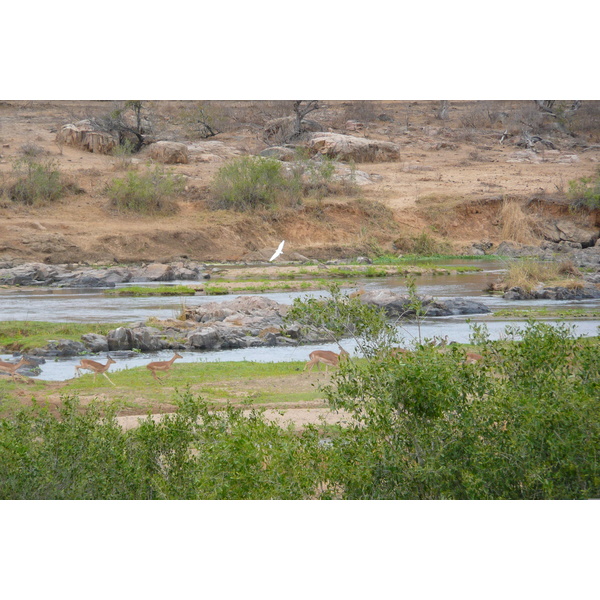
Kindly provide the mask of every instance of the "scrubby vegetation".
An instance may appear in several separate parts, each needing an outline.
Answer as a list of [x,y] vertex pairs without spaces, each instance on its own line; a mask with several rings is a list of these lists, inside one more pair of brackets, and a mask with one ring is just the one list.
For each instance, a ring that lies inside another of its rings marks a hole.
[[[600,444],[598,340],[577,340],[567,327],[530,323],[524,328],[508,328],[506,340],[490,341],[484,329],[474,329],[473,339],[484,356],[478,364],[466,364],[464,350],[457,346],[444,353],[424,342],[399,358],[386,351],[385,339],[380,336],[386,326],[375,310],[362,316],[364,325],[357,334],[377,343],[368,358],[343,362],[331,385],[324,390],[331,407],[348,411],[348,421],[345,425],[286,429],[266,419],[261,410],[228,407],[218,410],[186,391],[177,398],[178,411],[156,420],[144,418],[138,427],[125,432],[116,421],[117,405],[93,405],[83,408],[75,396],[64,397],[57,417],[41,406],[22,410],[16,417],[0,421],[0,499],[285,499],[332,498],[355,499],[595,499],[600,493]],[[337,317],[328,309],[325,320],[340,326],[352,316],[340,305]]]
[[241,211],[252,210],[260,208],[272,208],[277,205],[298,203],[301,199],[301,185],[298,178],[284,176],[282,164],[276,160],[260,157],[246,156],[234,160],[220,169],[213,180],[211,191],[212,205],[217,208],[228,208]]
[[7,195],[13,201],[32,206],[40,206],[60,199],[71,189],[76,190],[65,179],[56,162],[51,160],[34,160],[35,156],[25,155],[27,156],[14,162],[13,169],[13,176],[14,182],[8,187]]
[[585,177],[575,180],[569,182],[569,188],[568,192],[569,196],[578,206],[583,206],[592,209],[600,209],[600,170],[593,176],[589,177]]
[[119,211],[131,212],[150,215],[176,212],[177,206],[174,200],[176,195],[184,189],[184,181],[181,177],[169,172],[163,167],[158,165],[144,173],[128,172],[124,178],[114,178],[105,191],[113,204]]

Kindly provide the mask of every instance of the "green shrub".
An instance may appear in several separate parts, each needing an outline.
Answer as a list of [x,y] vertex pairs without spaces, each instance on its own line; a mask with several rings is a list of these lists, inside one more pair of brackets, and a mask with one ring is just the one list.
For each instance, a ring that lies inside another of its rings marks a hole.
[[142,173],[130,172],[123,178],[115,178],[107,188],[107,194],[116,208],[122,211],[129,211],[144,214],[171,213],[176,211],[175,196],[183,190],[184,183],[182,178],[167,171],[161,166],[155,166],[153,170]]
[[297,204],[300,200],[300,187],[296,177],[286,177],[283,172],[282,164],[278,160],[251,156],[245,156],[234,160],[220,169],[216,175],[211,188],[212,203],[215,208],[226,208],[244,211],[262,208],[271,208],[285,203]]
[[15,162],[13,169],[16,181],[8,190],[8,194],[11,200],[28,205],[40,205],[57,200],[65,194],[69,186],[64,181],[56,162],[48,160],[38,162],[30,158],[23,158]]
[[447,254],[449,251],[449,244],[437,241],[425,232],[423,232],[418,235],[410,238],[401,238],[395,241],[394,243],[397,249],[407,254],[412,254],[422,256],[433,256],[443,254]]
[[585,177],[575,180],[570,181],[568,193],[569,197],[574,200],[576,205],[583,206],[593,209],[600,209],[600,170],[593,177]]

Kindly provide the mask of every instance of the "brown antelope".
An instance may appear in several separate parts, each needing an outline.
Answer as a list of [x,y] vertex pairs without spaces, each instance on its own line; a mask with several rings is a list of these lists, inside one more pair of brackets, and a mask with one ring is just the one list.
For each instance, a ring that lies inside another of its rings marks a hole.
[[483,356],[477,353],[470,351],[466,353],[465,360],[464,359],[465,364],[472,364],[480,361],[483,360]]
[[328,371],[328,366],[338,366],[339,362],[341,358],[346,358],[350,355],[340,346],[340,354],[331,351],[317,350],[310,353],[309,356],[310,360],[305,364],[304,371],[308,367],[311,372],[313,367],[313,366],[320,363],[324,364],[326,372]]
[[109,368],[111,364],[115,364],[117,362],[110,357],[107,357],[108,359],[105,365],[89,359],[81,359],[79,364],[75,366],[75,372],[77,376],[80,376],[80,369],[88,370],[93,371],[94,375],[94,383],[96,380],[96,374],[103,374],[114,387],[115,385],[110,379],[106,373]]
[[395,357],[401,357],[401,356],[406,354],[410,354],[410,351],[400,347],[394,347],[389,350],[389,354]]
[[145,367],[152,372],[153,377],[160,382],[163,381],[157,376],[156,371],[163,371],[165,372],[169,370],[176,359],[182,359],[183,357],[176,352],[170,360],[166,361],[151,362]]
[[31,360],[23,356],[17,363],[8,362],[4,361],[0,361],[0,370],[9,373],[15,381],[15,375],[17,375],[23,379],[25,379],[23,376],[16,372],[18,369],[27,364],[31,365],[34,364]]

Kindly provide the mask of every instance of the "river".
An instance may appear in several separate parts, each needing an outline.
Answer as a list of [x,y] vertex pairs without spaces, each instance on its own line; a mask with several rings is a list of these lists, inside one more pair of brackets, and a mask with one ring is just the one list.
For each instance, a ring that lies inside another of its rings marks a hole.
[[[6,288],[0,290],[0,320],[106,323],[133,323],[155,317],[162,319],[176,317],[183,305],[190,308],[208,302],[220,302],[230,300],[237,295],[177,297],[107,297],[100,289]],[[483,292],[506,266],[505,262],[452,260],[443,264],[481,267],[482,271],[448,275],[423,275],[416,278],[418,293],[439,298],[461,297],[474,299],[485,304],[493,311],[503,308],[530,307],[544,307],[550,310],[580,307],[599,308],[600,300],[576,301],[552,301],[548,300],[510,301]],[[271,347],[213,351],[179,352],[184,358],[177,362],[192,362],[199,363],[219,361],[254,361],[261,362],[306,361],[310,352],[315,349],[338,350],[336,345],[321,344],[317,346]],[[515,322],[508,320],[498,320],[491,315],[441,317],[427,319],[421,324],[420,337],[447,336],[449,341],[468,342],[471,330],[470,323],[486,323],[491,337],[495,339],[503,335],[506,326]],[[41,366],[43,372],[37,378],[47,380],[64,380],[72,377],[79,358],[49,360]],[[149,354],[141,353],[132,358],[120,359],[110,367],[112,371],[142,366],[153,360],[163,360],[172,357],[172,350]],[[406,278],[383,278],[358,280],[356,288],[384,288],[406,292]],[[326,291],[251,294],[263,296],[285,304],[291,304],[295,298],[324,296]],[[599,320],[580,320],[566,323],[573,325],[577,334],[587,336],[598,335]],[[420,335],[416,324],[406,324],[399,328],[407,346]],[[353,341],[348,339],[343,345],[352,354],[356,351]],[[189,282],[169,282],[173,285],[195,283]],[[0,359],[5,360],[12,358],[5,354]]]

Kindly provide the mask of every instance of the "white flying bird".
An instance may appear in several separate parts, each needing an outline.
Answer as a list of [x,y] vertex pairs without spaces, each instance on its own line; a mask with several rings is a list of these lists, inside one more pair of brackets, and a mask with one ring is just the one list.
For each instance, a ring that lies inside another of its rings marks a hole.
[[282,241],[277,249],[273,255],[269,260],[270,263],[280,255],[282,254],[282,251],[285,241],[286,240]]

